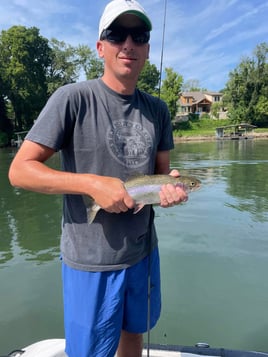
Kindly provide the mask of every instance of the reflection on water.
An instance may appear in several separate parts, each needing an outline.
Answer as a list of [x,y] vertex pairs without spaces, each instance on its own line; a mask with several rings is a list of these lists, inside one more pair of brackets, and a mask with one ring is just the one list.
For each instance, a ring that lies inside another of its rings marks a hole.
[[[156,207],[156,223],[158,232],[162,267],[163,308],[160,322],[150,335],[153,343],[192,345],[199,341],[206,341],[216,347],[268,351],[267,331],[268,327],[268,281],[266,277],[268,266],[268,163],[267,156],[268,142],[264,140],[179,143],[172,153],[172,167],[178,168],[182,174],[196,175],[202,182],[202,189],[190,194],[188,203],[167,209]],[[63,337],[60,275],[59,248],[61,211],[62,201],[60,196],[42,195],[12,188],[7,181],[7,171],[15,150],[3,149],[0,153],[0,275],[2,293],[0,308],[0,354],[44,338]],[[55,167],[60,167],[57,155],[49,164]]]
[[[178,145],[173,155],[173,166],[185,169],[201,178],[204,184],[218,184],[222,183],[227,194],[233,197],[237,198],[237,203],[231,206],[241,211],[249,211],[252,215],[253,219],[257,221],[268,221],[268,181],[267,177],[268,173],[268,161],[265,153],[267,149],[267,141],[239,140],[241,141],[218,141],[214,143],[182,144]],[[185,144],[187,152],[184,152]],[[183,160],[179,159],[183,156]]]
[[[60,221],[61,211],[61,197],[57,196],[41,195],[37,193],[30,192],[10,187],[7,177],[8,167],[13,156],[8,150],[0,150],[0,163],[1,161],[0,184],[1,189],[0,204],[1,209],[0,218],[0,269],[6,263],[11,264],[15,261],[24,260],[28,261],[33,260],[39,263],[52,260],[59,255]],[[50,163],[52,165],[59,160],[56,156]]]
[[167,210],[157,209],[157,224],[160,240],[162,268],[163,307],[161,321],[152,333],[154,340],[163,343],[192,345],[199,341],[205,341],[214,346],[240,349],[268,351],[267,331],[268,325],[267,303],[268,299],[268,283],[266,276],[268,265],[268,167],[267,152],[268,142],[249,141],[227,142],[195,143],[178,144],[172,156],[172,165],[179,168],[181,172],[195,175],[202,180],[202,189],[191,195],[187,204]]
[[0,263],[9,262],[11,264],[13,259],[19,259],[20,256],[23,260],[35,260],[39,262],[53,260],[58,253],[60,230],[60,217],[61,197],[56,197],[43,196],[28,192],[18,193],[12,208],[4,205],[0,218],[1,251],[0,258]]

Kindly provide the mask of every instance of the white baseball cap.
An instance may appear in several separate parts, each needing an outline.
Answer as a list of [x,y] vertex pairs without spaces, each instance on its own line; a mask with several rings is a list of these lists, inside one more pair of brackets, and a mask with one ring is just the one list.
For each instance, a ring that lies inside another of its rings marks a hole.
[[149,31],[153,30],[152,29],[152,25],[151,21],[145,11],[143,7],[135,0],[114,0],[107,4],[101,17],[99,25],[99,39],[104,29],[105,31],[113,22],[117,18],[121,15],[126,13],[135,15],[139,17],[146,25]]

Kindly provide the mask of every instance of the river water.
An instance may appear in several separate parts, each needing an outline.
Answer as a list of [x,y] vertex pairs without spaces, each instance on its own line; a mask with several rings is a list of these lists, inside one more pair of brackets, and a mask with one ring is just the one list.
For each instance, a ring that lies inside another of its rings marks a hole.
[[[156,224],[158,232],[162,269],[162,288],[163,302],[161,319],[150,337],[152,343],[191,345],[201,341],[216,347],[264,351],[268,351],[268,188],[268,140],[252,140],[179,143],[172,153],[172,166],[178,168],[182,174],[191,174],[201,179],[203,187],[190,195],[188,203],[167,209],[156,207]],[[63,337],[63,322],[59,252],[61,201],[61,196],[48,196],[24,191],[10,187],[7,178],[8,168],[16,149],[0,149],[0,355],[42,339]],[[60,159],[56,156],[49,163],[58,167]]]

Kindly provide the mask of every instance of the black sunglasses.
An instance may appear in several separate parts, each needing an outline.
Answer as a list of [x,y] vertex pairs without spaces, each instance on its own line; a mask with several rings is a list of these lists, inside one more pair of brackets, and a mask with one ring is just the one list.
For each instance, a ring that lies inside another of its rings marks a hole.
[[106,40],[109,42],[117,44],[122,43],[126,40],[129,35],[130,35],[132,39],[135,44],[140,44],[140,45],[148,43],[150,38],[150,32],[140,27],[132,28],[128,28],[120,26],[121,27],[115,27],[103,30],[103,31],[100,37],[100,40]]

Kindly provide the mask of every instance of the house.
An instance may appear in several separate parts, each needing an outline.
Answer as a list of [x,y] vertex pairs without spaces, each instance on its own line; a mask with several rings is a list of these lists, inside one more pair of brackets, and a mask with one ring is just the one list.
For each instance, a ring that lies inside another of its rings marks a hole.
[[197,114],[206,113],[210,113],[211,111],[211,107],[213,103],[220,102],[222,101],[223,94],[222,93],[214,92],[199,92],[195,91],[197,92],[184,92],[180,94],[178,108],[178,115],[180,115],[192,113],[199,113]]

